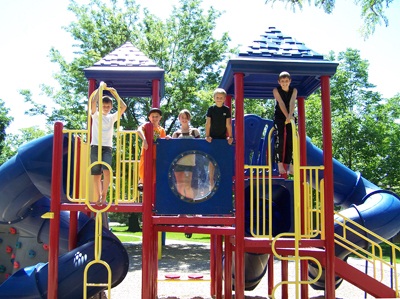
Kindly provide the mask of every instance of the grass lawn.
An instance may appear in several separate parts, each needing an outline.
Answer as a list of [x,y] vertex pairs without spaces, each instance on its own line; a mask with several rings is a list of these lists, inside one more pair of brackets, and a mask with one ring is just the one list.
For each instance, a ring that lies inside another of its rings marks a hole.
[[[389,263],[390,261],[390,257],[392,252],[392,248],[388,245],[385,243],[381,243],[380,245],[382,249],[382,256],[383,260]],[[395,252],[396,256],[396,260],[395,261],[393,257],[393,262],[400,263],[400,253],[397,249]],[[359,258],[358,256],[354,254],[350,254],[350,256],[357,258]],[[400,243],[393,243],[397,246],[400,246]],[[368,251],[371,252],[371,248],[369,248]],[[375,253],[376,255],[378,254],[376,253]]]
[[[128,227],[129,226],[113,226],[112,228],[112,232],[118,237],[121,242],[131,242],[140,241],[142,237],[142,232],[137,232],[133,233],[127,231]],[[207,234],[192,234],[192,238],[187,238],[184,233],[174,232],[167,232],[166,235],[166,239],[172,240],[191,241],[195,242],[208,243],[210,240],[210,236]]]

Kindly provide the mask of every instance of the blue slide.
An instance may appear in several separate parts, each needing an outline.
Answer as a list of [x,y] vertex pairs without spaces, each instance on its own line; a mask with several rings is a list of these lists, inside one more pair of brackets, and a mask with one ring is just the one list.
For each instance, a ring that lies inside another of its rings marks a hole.
[[[52,160],[53,136],[49,135],[31,142],[21,147],[15,156],[0,166],[0,284],[0,299],[23,298],[38,299],[47,298],[49,226],[49,220],[40,217],[50,210],[50,203]],[[60,247],[58,283],[58,299],[83,298],[84,267],[94,259],[94,243],[95,221],[82,213],[78,213],[78,232],[77,247],[73,251],[68,251],[69,212],[62,210],[60,228]],[[129,266],[129,260],[128,255],[124,247],[114,234],[104,227],[102,232],[103,236],[101,259],[110,266],[112,273],[112,287],[118,285],[126,276]],[[96,264],[89,268],[87,282],[92,283],[107,283],[107,272],[104,266]],[[63,191],[67,180],[66,171],[67,137],[65,135],[63,145],[64,158]],[[105,289],[100,287],[87,287],[87,297],[93,296]],[[66,201],[65,191],[61,193],[62,201]]]
[[[344,208],[340,213],[371,231],[386,239],[390,239],[398,233],[400,229],[400,197],[391,191],[383,190],[362,177],[359,173],[353,171],[337,161],[333,159],[334,183],[334,202],[336,206],[340,206]],[[291,224],[287,223],[287,219],[293,219],[292,208],[291,202],[294,197],[287,195],[290,193],[293,186],[290,181],[282,182],[282,179],[277,179],[273,186],[273,234],[276,235],[285,231],[290,231]],[[252,290],[258,285],[267,270],[267,266],[268,254],[262,254],[246,253],[245,260],[245,286],[246,290]],[[309,138],[307,140],[307,164],[311,166],[323,165],[323,152],[312,144]],[[361,238],[358,235],[347,232],[347,239],[361,247],[367,248],[368,244]],[[249,202],[250,194],[247,187],[245,194],[246,194],[246,230],[249,234],[250,222],[249,224],[250,211]],[[337,246],[336,251],[336,257],[346,260],[350,252],[343,247]],[[324,289],[324,274],[322,278],[315,284],[311,286],[316,289]],[[309,275],[312,279],[317,273],[317,269],[311,264],[309,266]],[[335,225],[335,233],[342,234],[342,227],[339,225]],[[336,288],[341,284],[342,280],[339,276],[336,282]],[[372,236],[366,236],[375,241],[379,241]],[[323,178],[323,173],[322,171],[319,178]]]

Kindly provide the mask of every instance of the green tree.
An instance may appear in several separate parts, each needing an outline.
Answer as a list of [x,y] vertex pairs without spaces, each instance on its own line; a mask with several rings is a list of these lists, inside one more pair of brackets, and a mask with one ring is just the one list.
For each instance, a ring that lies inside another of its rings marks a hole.
[[7,159],[8,158],[5,152],[7,148],[5,145],[6,135],[7,137],[6,130],[7,128],[13,120],[13,117],[9,116],[9,108],[5,107],[5,103],[1,98],[0,101],[0,165],[4,163]]
[[[229,36],[224,32],[220,38],[213,37],[217,19],[222,15],[213,8],[203,11],[201,0],[181,0],[178,5],[173,7],[171,14],[166,20],[162,20],[136,4],[134,0],[124,0],[122,4],[116,0],[108,1],[92,0],[87,4],[81,5],[71,0],[69,9],[77,19],[64,29],[74,37],[76,51],[72,62],[68,62],[54,47],[50,52],[51,61],[59,65],[59,72],[54,76],[61,88],[59,89],[46,85],[41,86],[44,94],[54,101],[54,108],[47,113],[49,108],[35,103],[28,90],[22,92],[27,102],[31,103],[32,108],[27,112],[31,115],[46,115],[48,124],[61,120],[68,129],[82,129],[87,121],[88,82],[84,76],[83,69],[91,66],[107,54],[129,41],[158,65],[165,70],[165,95],[161,102],[163,113],[162,124],[169,135],[176,127],[178,112],[185,107],[193,113],[192,125],[198,127],[204,126],[206,109],[212,102],[212,92],[219,84],[223,68],[227,59],[225,54],[236,51],[228,48]],[[122,127],[135,130],[143,120],[151,106],[151,98],[131,98],[124,99],[128,107],[121,122]]]
[[1,152],[0,159],[3,163],[15,155],[20,147],[26,143],[46,135],[46,131],[43,130],[36,126],[25,128],[19,130],[19,133],[15,134],[7,134],[6,138],[4,142],[4,147]]
[[[361,58],[358,50],[348,49],[344,52],[340,52],[337,57],[339,64],[336,74],[331,78],[331,105],[332,125],[333,157],[354,171],[360,171],[363,176],[372,182],[392,189],[399,185],[399,176],[392,167],[400,164],[394,159],[398,158],[397,151],[392,150],[399,144],[395,134],[399,134],[399,125],[394,122],[399,118],[398,97],[387,100],[383,99],[379,93],[373,91],[374,85],[369,83],[368,72],[369,63]],[[320,90],[307,99],[306,104],[307,124],[307,134],[317,146],[322,147],[321,135],[321,103]],[[331,53],[329,58],[334,60],[335,56]]]
[[128,0],[124,1],[126,7],[120,7],[116,0],[110,1],[110,7],[99,0],[93,0],[87,5],[79,5],[76,1],[71,0],[68,9],[76,15],[76,20],[64,29],[73,36],[76,42],[73,46],[77,49],[74,53],[74,57],[72,61],[68,62],[57,49],[51,47],[49,55],[52,62],[58,64],[59,70],[54,76],[61,88],[57,89],[52,86],[44,84],[42,86],[42,90],[46,96],[53,100],[54,104],[49,113],[45,114],[47,107],[37,104],[25,90],[23,94],[27,102],[31,103],[33,107],[29,111],[30,115],[46,115],[48,124],[52,124],[56,121],[62,121],[65,127],[72,129],[80,129],[84,128],[87,121],[88,83],[83,73],[83,69],[90,66],[107,54],[127,41],[132,40],[137,28],[136,24],[138,12],[138,8],[133,0]]
[[189,109],[192,113],[192,124],[197,127],[204,126],[206,109],[213,102],[211,92],[219,83],[223,69],[225,65],[224,61],[225,53],[232,52],[227,45],[230,39],[225,32],[219,40],[212,35],[216,25],[216,21],[222,14],[211,7],[206,13],[201,7],[202,0],[181,0],[178,7],[174,6],[170,17],[164,21],[152,14],[145,8],[144,13],[144,20],[141,26],[141,36],[138,41],[138,47],[154,60],[158,66],[165,70],[165,96],[162,100],[162,108],[164,112],[163,124],[168,134],[172,132],[176,124],[179,111],[183,108]]
[[[61,88],[57,90],[51,86],[43,85],[42,89],[46,95],[54,101],[54,107],[47,117],[48,124],[61,120],[67,128],[82,128],[87,120],[87,97],[88,84],[82,69],[91,66],[107,54],[129,41],[165,70],[165,97],[160,101],[164,113],[162,123],[168,134],[172,132],[177,124],[177,115],[181,109],[186,108],[193,112],[192,125],[197,126],[204,126],[206,109],[212,102],[211,92],[219,83],[226,58],[225,54],[235,50],[228,47],[229,38],[226,32],[219,38],[213,37],[216,21],[222,14],[211,8],[206,12],[202,9],[200,0],[181,0],[178,7],[174,6],[170,17],[165,20],[161,20],[146,9],[141,10],[134,0],[125,0],[123,7],[115,0],[109,5],[100,0],[91,0],[88,5],[80,5],[72,0],[68,8],[76,15],[76,20],[65,28],[77,42],[74,46],[78,49],[72,62],[68,63],[57,49],[51,49],[50,56],[52,61],[58,64],[61,71],[54,76]],[[128,107],[121,122],[124,127],[134,129],[141,123],[151,106],[150,98],[125,99]],[[35,103],[25,91],[26,101],[32,103],[31,115],[39,114],[43,115],[46,108]]]
[[[366,38],[373,34],[377,25],[381,25],[383,22],[386,27],[389,25],[389,21],[385,13],[389,8],[393,1],[394,0],[379,0],[375,1],[361,0],[362,1],[356,0],[353,2],[360,7],[361,13],[361,17],[363,21],[363,26],[361,27],[361,31],[364,37]],[[314,6],[321,9],[328,14],[332,13],[335,7],[335,0],[328,1],[314,0]],[[297,9],[303,10],[304,2],[301,0],[266,0],[265,3],[269,3],[282,2],[290,6],[290,7],[294,12]],[[311,0],[307,3],[311,4]]]

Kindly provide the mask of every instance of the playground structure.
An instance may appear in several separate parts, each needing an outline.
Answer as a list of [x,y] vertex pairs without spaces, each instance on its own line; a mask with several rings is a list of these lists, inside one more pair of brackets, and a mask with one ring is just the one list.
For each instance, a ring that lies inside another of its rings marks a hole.
[[[103,225],[105,212],[142,212],[143,217],[142,294],[142,299],[157,298],[157,274],[158,232],[206,233],[211,235],[211,272],[210,293],[217,298],[232,298],[233,290],[236,298],[244,298],[244,290],[254,289],[264,275],[268,275],[269,297],[280,287],[283,298],[308,298],[308,286],[325,290],[325,298],[335,298],[335,291],[343,278],[375,297],[399,297],[397,266],[383,260],[381,243],[386,243],[396,259],[399,248],[387,241],[400,231],[400,201],[397,195],[381,189],[334,160],[331,152],[329,78],[335,73],[337,65],[302,47],[302,56],[289,58],[267,54],[290,43],[276,30],[270,29],[260,42],[264,46],[230,60],[220,86],[228,92],[227,106],[235,105],[234,126],[235,146],[230,146],[224,141],[214,141],[210,144],[203,140],[158,140],[151,142],[145,156],[146,173],[142,198],[137,192],[138,140],[136,131],[123,131],[117,123],[116,167],[108,204],[100,207],[90,204],[90,165],[88,161],[90,130],[70,131],[57,122],[54,134],[33,142],[20,149],[18,155],[0,167],[0,221],[3,239],[0,250],[8,244],[20,244],[7,255],[6,261],[14,253],[14,263],[19,261],[20,266],[0,287],[0,298],[25,298],[19,285],[28,283],[30,298],[86,298],[116,285],[125,277],[127,270],[127,257],[123,247]],[[271,122],[254,115],[244,115],[243,103],[246,98],[272,98],[272,88],[276,86],[277,74],[284,69],[292,73],[292,85],[298,89],[298,133],[293,122],[294,158],[294,175],[290,179],[278,175],[273,158],[274,133]],[[111,85],[119,92],[115,96],[152,96],[152,107],[159,107],[163,91],[163,70],[153,66],[145,73],[138,67],[132,70],[133,76],[128,80],[128,71],[99,63],[85,70],[89,83],[89,96],[97,87],[102,94]],[[323,152],[311,144],[306,135],[304,101],[316,88],[321,88],[323,112]],[[197,172],[194,198],[187,198],[175,190],[174,167],[184,155],[195,155]],[[372,266],[374,275],[370,276],[346,264],[350,252],[364,259]],[[46,243],[47,252],[35,255],[36,259],[23,261],[19,257],[29,253],[26,243],[33,244],[36,253]],[[276,284],[272,264],[274,258],[281,259],[282,279]],[[392,285],[387,285],[375,273],[384,273],[388,268],[393,276]],[[289,260],[295,263],[296,279],[290,282],[287,271]],[[157,145],[157,173],[152,172],[152,149]],[[111,54],[118,56],[118,50],[137,53],[131,45],[126,44]],[[217,171],[212,182],[206,174],[211,162]],[[145,125],[147,140],[152,140],[152,127]],[[343,207],[340,212],[334,212],[334,205]],[[95,215],[94,219],[88,218],[89,211]]]

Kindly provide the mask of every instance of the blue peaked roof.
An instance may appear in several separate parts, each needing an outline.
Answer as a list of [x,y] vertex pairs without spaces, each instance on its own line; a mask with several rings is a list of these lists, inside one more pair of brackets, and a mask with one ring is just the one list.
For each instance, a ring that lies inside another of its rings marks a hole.
[[273,99],[272,92],[273,88],[278,86],[277,80],[279,72],[287,71],[291,74],[292,80],[291,86],[298,88],[298,97],[307,97],[320,87],[320,82],[319,78],[322,76],[333,76],[339,63],[323,59],[323,55],[317,53],[307,47],[302,43],[297,41],[291,37],[286,36],[274,27],[269,27],[261,37],[254,41],[250,46],[240,49],[240,53],[237,57],[229,60],[221,81],[220,87],[225,89],[228,94],[234,95],[234,73],[244,73],[244,98],[264,98]]
[[152,80],[160,80],[160,98],[164,97],[164,70],[160,68],[150,59],[129,42],[126,43],[108,54],[89,68],[83,69],[87,79],[95,79],[97,87],[101,80],[108,84],[106,86],[115,88],[121,97],[150,97],[152,94]]

